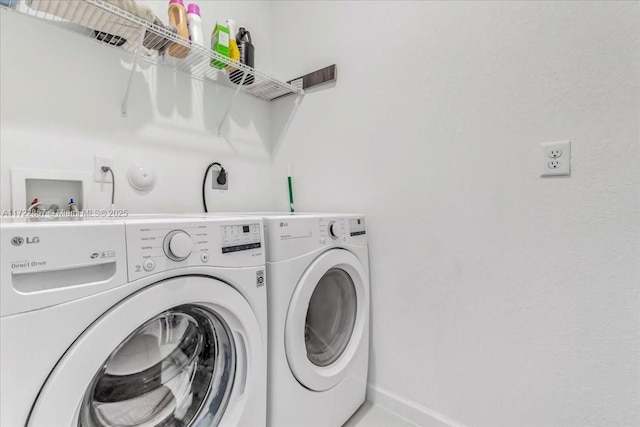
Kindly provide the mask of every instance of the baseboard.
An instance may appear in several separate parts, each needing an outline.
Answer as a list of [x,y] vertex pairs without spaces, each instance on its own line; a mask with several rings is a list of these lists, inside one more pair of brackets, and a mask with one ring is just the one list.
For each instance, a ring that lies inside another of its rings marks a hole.
[[382,388],[369,385],[367,387],[367,400],[368,400],[396,414],[421,427],[465,427],[464,425],[432,410],[408,399],[404,398]]

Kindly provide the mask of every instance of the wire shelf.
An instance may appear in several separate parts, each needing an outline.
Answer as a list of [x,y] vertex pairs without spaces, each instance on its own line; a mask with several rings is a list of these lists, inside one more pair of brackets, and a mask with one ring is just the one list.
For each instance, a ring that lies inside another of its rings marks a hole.
[[[100,43],[130,52],[143,60],[159,65],[169,66],[186,73],[199,80],[208,81],[248,93],[261,99],[272,100],[288,94],[305,95],[303,90],[260,71],[218,54],[210,49],[190,43],[190,41],[176,34],[171,27],[165,26],[148,8],[129,1],[131,11],[120,9],[116,0],[24,0],[15,7],[10,9],[43,20],[82,34]],[[215,61],[222,69],[211,65]]]

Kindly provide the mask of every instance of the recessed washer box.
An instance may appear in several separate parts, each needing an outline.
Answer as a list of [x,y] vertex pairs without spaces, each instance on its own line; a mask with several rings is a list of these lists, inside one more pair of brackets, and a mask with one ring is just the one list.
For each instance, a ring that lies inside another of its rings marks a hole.
[[54,203],[61,209],[65,209],[68,205],[69,201],[72,197],[79,210],[86,209],[87,194],[92,178],[91,174],[85,172],[15,168],[11,169],[11,192],[12,210],[27,209],[34,198],[38,198],[46,210]]

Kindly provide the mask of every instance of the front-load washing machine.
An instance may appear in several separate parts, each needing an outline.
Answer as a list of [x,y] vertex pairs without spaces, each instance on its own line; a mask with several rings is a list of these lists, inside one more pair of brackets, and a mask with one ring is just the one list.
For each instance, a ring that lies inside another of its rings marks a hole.
[[326,215],[320,214],[264,215],[267,257],[269,328],[268,425],[276,427],[291,427],[308,426],[339,427],[364,403],[367,380],[369,341],[369,277],[367,240],[364,217],[360,215]]
[[3,219],[0,225],[1,250],[0,341],[0,426],[21,426],[262,426],[266,425],[266,374],[267,318],[263,229],[261,218],[173,218],[156,216],[111,220],[73,218],[69,220]]

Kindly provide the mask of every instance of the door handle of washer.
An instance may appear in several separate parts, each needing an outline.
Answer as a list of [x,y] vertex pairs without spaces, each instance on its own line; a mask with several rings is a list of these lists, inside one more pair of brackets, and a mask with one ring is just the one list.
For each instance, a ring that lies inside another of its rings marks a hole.
[[239,331],[236,331],[237,353],[242,355],[241,360],[242,365],[241,366],[242,370],[240,388],[240,392],[239,397],[243,397],[246,391],[246,384],[248,377],[248,349],[246,343],[246,339],[243,333]]

